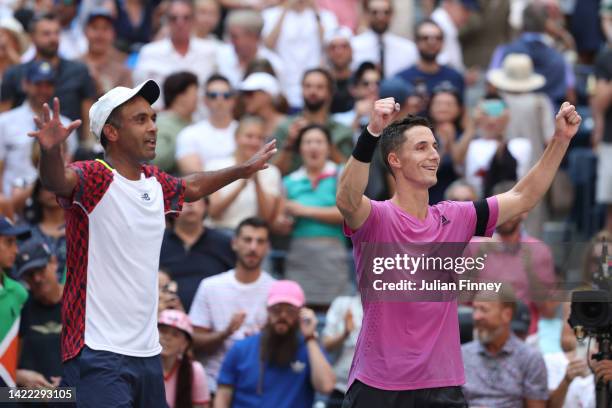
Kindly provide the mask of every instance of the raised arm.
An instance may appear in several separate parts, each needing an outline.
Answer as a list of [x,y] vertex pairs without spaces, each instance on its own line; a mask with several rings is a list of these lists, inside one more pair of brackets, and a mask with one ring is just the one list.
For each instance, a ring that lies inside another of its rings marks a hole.
[[497,226],[514,217],[530,210],[540,201],[549,188],[572,139],[580,126],[581,118],[573,105],[565,102],[561,107],[556,117],[555,133],[540,159],[528,173],[509,191],[497,196],[499,207],[499,214]]
[[77,181],[76,173],[72,170],[65,167],[62,152],[63,144],[71,133],[81,125],[81,120],[77,120],[64,127],[60,119],[60,105],[59,100],[56,96],[53,101],[53,113],[52,116],[48,104],[43,104],[43,113],[42,117],[34,117],[38,130],[33,132],[29,132],[28,135],[37,139],[41,148],[41,155],[39,165],[39,172],[41,181],[44,188],[60,196],[69,197],[76,185]]
[[387,98],[376,101],[370,119],[370,123],[360,137],[353,153],[349,159],[339,181],[336,198],[336,204],[350,229],[358,229],[368,218],[371,208],[371,203],[364,194],[368,181],[370,163],[378,140],[384,129],[394,118],[398,110],[394,98]]
[[276,153],[276,141],[274,140],[267,144],[245,163],[216,171],[199,172],[183,177],[186,183],[185,200],[189,202],[198,200],[216,191],[222,187],[240,178],[249,178],[256,172],[268,167],[267,161]]

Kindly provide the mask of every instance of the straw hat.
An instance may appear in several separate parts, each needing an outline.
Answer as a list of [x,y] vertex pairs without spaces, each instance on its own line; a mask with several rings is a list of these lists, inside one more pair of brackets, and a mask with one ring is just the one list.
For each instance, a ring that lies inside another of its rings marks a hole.
[[510,54],[506,56],[500,69],[493,69],[487,74],[487,78],[490,83],[501,91],[514,92],[530,92],[541,88],[546,82],[545,77],[534,72],[533,63],[530,57],[526,54]]

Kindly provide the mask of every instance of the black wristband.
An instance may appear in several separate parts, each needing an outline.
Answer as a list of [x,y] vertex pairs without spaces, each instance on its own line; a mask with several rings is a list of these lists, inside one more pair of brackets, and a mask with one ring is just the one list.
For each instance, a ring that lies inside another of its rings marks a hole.
[[376,146],[380,139],[380,136],[376,137],[371,134],[366,127],[363,131],[359,137],[351,155],[357,160],[364,163],[369,163],[373,160],[374,153]]

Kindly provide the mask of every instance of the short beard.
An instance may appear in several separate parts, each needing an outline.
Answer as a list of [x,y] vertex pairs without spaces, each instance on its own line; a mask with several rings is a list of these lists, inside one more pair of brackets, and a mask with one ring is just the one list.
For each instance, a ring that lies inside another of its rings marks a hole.
[[500,327],[494,330],[487,330],[483,331],[479,329],[476,329],[476,336],[480,343],[486,346],[490,344],[501,335],[503,329],[500,325]]
[[297,325],[290,327],[287,333],[283,335],[276,334],[272,325],[268,323],[262,330],[260,349],[261,360],[280,367],[287,367],[295,359],[299,344],[297,333],[298,328]]
[[429,63],[436,62],[436,61],[438,54],[424,53],[426,52],[419,51],[420,58],[425,62]]
[[309,101],[305,99],[304,102],[305,107],[307,111],[312,112],[318,112],[322,110],[325,105],[326,101],[324,100]]
[[44,59],[50,59],[48,60],[55,58],[57,55],[58,49],[56,48],[52,50],[43,48],[39,48],[35,51]]

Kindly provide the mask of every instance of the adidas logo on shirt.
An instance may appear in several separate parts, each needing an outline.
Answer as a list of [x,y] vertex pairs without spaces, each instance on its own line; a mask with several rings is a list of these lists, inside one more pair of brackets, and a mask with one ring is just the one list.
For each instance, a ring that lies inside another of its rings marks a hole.
[[443,226],[448,225],[450,223],[450,219],[449,221],[443,214],[440,219],[441,219],[441,222]]
[[142,200],[145,201],[149,201],[151,200],[148,194],[149,193],[143,193],[141,197]]

